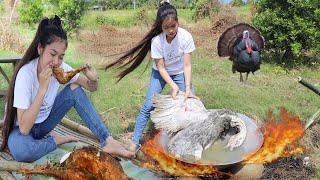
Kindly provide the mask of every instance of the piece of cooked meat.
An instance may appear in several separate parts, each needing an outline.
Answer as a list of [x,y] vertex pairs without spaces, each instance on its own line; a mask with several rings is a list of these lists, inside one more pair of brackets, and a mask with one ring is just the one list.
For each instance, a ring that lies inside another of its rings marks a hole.
[[58,81],[60,84],[64,84],[68,82],[78,73],[82,71],[85,67],[81,67],[73,70],[72,71],[64,72],[62,68],[57,67],[53,67],[53,73],[55,77]]

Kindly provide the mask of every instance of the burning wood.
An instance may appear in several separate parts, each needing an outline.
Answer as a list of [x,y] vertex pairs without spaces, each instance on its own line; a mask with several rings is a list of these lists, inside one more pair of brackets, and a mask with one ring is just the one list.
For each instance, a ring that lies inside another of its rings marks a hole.
[[64,70],[63,69],[58,67],[54,67],[53,69],[53,73],[56,78],[60,84],[64,84],[70,81],[77,73],[81,72],[84,68],[85,67],[78,68],[74,70],[68,72],[64,72]]
[[[264,136],[264,142],[262,147],[255,153],[250,155],[244,156],[242,162],[246,164],[253,163],[265,163],[272,162],[282,157],[292,156],[294,154],[303,152],[303,148],[297,146],[296,143],[304,135],[304,129],[301,122],[298,117],[290,115],[284,108],[280,108],[281,117],[281,121],[277,123],[275,122],[271,112],[269,112],[267,123],[261,128],[256,130],[262,131]],[[229,173],[219,172],[219,166],[209,165],[204,165],[205,163],[199,161],[194,164],[187,163],[169,155],[164,147],[159,144],[161,140],[161,134],[159,133],[154,137],[144,143],[141,150],[153,160],[142,163],[142,166],[158,171],[163,171],[174,176],[205,176],[222,178],[220,177],[233,176]]]
[[271,112],[269,112],[267,122],[261,130],[264,135],[264,142],[263,146],[259,150],[259,151],[245,158],[245,163],[263,163],[272,162],[278,159],[283,157],[287,157],[299,153],[303,153],[303,148],[296,145],[296,143],[304,134],[304,129],[300,120],[298,117],[290,115],[284,108],[280,108],[280,113],[281,121],[277,123],[275,122]]
[[147,141],[142,145],[142,150],[144,154],[148,156],[151,160],[146,162],[142,162],[141,166],[157,171],[161,171],[173,176],[198,176],[207,177],[226,178],[232,175],[229,173],[220,172],[217,167],[212,165],[192,164],[181,161],[170,155],[166,153],[164,149],[158,144],[160,136],[160,131],[154,137]]
[[40,174],[44,175],[53,176],[60,179],[73,180],[97,179],[100,180],[110,179],[111,180],[124,180],[129,179],[123,170],[120,164],[117,160],[107,153],[101,152],[94,148],[82,148],[84,149],[75,150],[65,162],[60,166],[62,167],[57,167],[52,165],[38,166],[33,169],[27,168],[29,169],[20,168],[19,172],[27,176],[34,174]]

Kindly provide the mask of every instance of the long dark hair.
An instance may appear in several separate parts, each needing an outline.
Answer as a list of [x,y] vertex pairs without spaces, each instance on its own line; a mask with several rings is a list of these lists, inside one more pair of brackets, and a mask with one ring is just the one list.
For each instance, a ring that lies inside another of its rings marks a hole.
[[15,68],[10,84],[9,89],[7,96],[6,103],[6,107],[4,125],[2,131],[3,143],[2,141],[1,150],[6,149],[8,138],[10,133],[13,128],[15,119],[17,114],[17,108],[13,107],[14,95],[14,90],[16,77],[21,67],[38,57],[39,57],[38,50],[38,44],[43,48],[55,41],[59,39],[65,40],[67,47],[67,36],[65,32],[62,27],[61,21],[59,17],[55,15],[55,17],[51,19],[45,18],[40,22],[35,36],[32,42],[28,48],[24,55]]
[[106,71],[109,67],[117,66],[120,68],[126,68],[121,72],[119,73],[118,78],[118,82],[124,77],[135,69],[140,65],[151,48],[151,42],[152,38],[162,33],[162,24],[166,17],[170,17],[176,19],[174,20],[178,21],[178,18],[176,8],[169,3],[168,2],[165,2],[161,3],[159,8],[157,12],[157,16],[155,21],[151,29],[146,35],[136,46],[131,49],[127,51],[119,58],[115,61],[105,67]]

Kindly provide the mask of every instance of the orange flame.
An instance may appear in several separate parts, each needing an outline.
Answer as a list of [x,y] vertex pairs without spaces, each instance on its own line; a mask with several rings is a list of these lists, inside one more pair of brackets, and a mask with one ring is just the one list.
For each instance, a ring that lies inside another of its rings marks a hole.
[[194,176],[215,177],[222,178],[231,176],[231,174],[227,173],[220,172],[216,167],[212,165],[208,165],[192,164],[181,161],[167,154],[162,147],[158,144],[160,136],[160,131],[154,137],[146,142],[142,146],[142,150],[144,154],[152,158],[153,162],[145,162],[141,165],[144,167],[158,171],[163,171],[168,174],[174,176]]
[[301,153],[304,151],[302,147],[298,147],[296,143],[304,134],[304,129],[300,120],[299,117],[293,116],[288,113],[284,108],[280,108],[280,115],[281,121],[277,123],[275,122],[271,112],[268,113],[268,119],[265,125],[261,130],[264,135],[264,143],[260,149],[255,153],[246,157],[244,163],[267,163],[272,162],[282,157],[286,157],[290,156],[294,154]]

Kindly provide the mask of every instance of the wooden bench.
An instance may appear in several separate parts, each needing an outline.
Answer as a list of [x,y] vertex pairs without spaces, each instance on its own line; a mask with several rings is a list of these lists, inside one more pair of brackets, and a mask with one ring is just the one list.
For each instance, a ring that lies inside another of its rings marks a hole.
[[[21,59],[21,57],[8,57],[6,58],[0,58],[0,71],[1,75],[5,78],[9,86],[10,82],[10,80],[8,76],[5,72],[1,66],[1,64],[6,63],[10,63],[14,66],[11,67],[13,67],[13,71],[15,66],[17,62],[17,61]],[[6,96],[7,92],[7,90],[1,90],[0,88],[0,97],[5,96]]]

